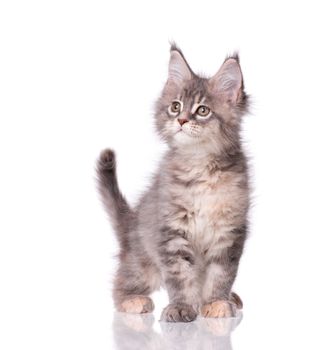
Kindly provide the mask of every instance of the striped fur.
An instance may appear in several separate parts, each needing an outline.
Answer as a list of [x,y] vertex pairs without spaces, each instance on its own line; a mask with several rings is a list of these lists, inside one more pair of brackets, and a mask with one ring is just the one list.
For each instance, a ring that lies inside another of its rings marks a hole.
[[[99,189],[121,245],[120,261],[114,284],[114,299],[117,309],[129,312],[149,312],[154,308],[148,296],[162,285],[167,289],[170,303],[162,312],[162,321],[193,321],[201,310],[205,310],[203,316],[212,317],[232,316],[236,307],[242,308],[242,300],[231,291],[247,234],[247,215],[249,207],[249,194],[247,162],[241,146],[240,137],[241,117],[248,109],[248,100],[244,87],[238,56],[228,57],[218,73],[210,79],[199,77],[191,70],[181,51],[172,45],[168,80],[156,105],[155,121],[158,133],[169,146],[150,187],[144,194],[135,208],[130,208],[120,191],[116,177],[115,158],[112,150],[103,151],[97,164]],[[208,119],[197,114],[197,109],[202,103],[211,110]],[[172,116],[170,105],[175,101],[181,101],[178,116]]]

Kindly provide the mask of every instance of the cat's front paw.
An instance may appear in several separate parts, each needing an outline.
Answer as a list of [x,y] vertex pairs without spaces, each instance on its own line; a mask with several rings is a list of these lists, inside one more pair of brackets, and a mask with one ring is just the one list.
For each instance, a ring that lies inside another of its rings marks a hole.
[[236,313],[236,305],[226,300],[218,300],[211,303],[203,305],[201,309],[201,314],[203,317],[220,318],[230,317],[234,317]]
[[174,304],[169,304],[163,311],[161,317],[161,321],[172,322],[190,322],[196,319],[197,315],[197,313],[193,307],[193,306],[186,304],[181,303],[178,303]]
[[144,296],[138,295],[140,296],[133,296],[125,300],[118,306],[118,310],[123,312],[130,313],[138,314],[145,313],[149,313],[153,311],[154,309],[154,304],[151,298]]

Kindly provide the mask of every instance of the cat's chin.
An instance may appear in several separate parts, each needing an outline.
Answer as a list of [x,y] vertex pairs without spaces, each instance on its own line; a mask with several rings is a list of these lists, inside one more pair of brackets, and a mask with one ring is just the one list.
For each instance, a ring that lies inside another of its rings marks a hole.
[[173,139],[173,143],[177,146],[178,145],[187,145],[196,143],[200,142],[200,138],[198,137],[189,135],[189,134],[182,130],[180,130],[174,135]]

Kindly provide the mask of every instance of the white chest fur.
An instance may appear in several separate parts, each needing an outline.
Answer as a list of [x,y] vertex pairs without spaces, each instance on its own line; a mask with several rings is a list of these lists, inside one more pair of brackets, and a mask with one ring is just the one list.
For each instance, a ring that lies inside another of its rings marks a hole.
[[[168,187],[167,196],[167,216],[173,228],[185,231],[189,240],[198,250],[207,252],[225,248],[233,244],[233,235],[229,233],[242,223],[245,214],[244,210],[247,206],[247,192],[240,184],[243,176],[240,174],[217,172],[212,175],[208,172],[204,172],[194,181],[187,181],[192,174],[186,174],[175,181],[171,181]],[[176,174],[173,179],[176,180]]]

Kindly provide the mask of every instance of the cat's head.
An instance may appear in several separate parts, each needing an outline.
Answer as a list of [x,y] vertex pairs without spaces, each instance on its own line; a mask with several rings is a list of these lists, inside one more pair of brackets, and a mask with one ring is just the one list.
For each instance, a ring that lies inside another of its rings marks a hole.
[[217,73],[212,78],[203,78],[194,73],[185,59],[180,49],[173,44],[171,48],[168,78],[161,95],[156,105],[156,127],[161,137],[173,147],[183,149],[198,148],[204,148],[210,151],[224,151],[239,141],[239,128],[241,117],[246,111],[248,106],[247,95],[245,94],[242,74],[237,54],[226,59]]

